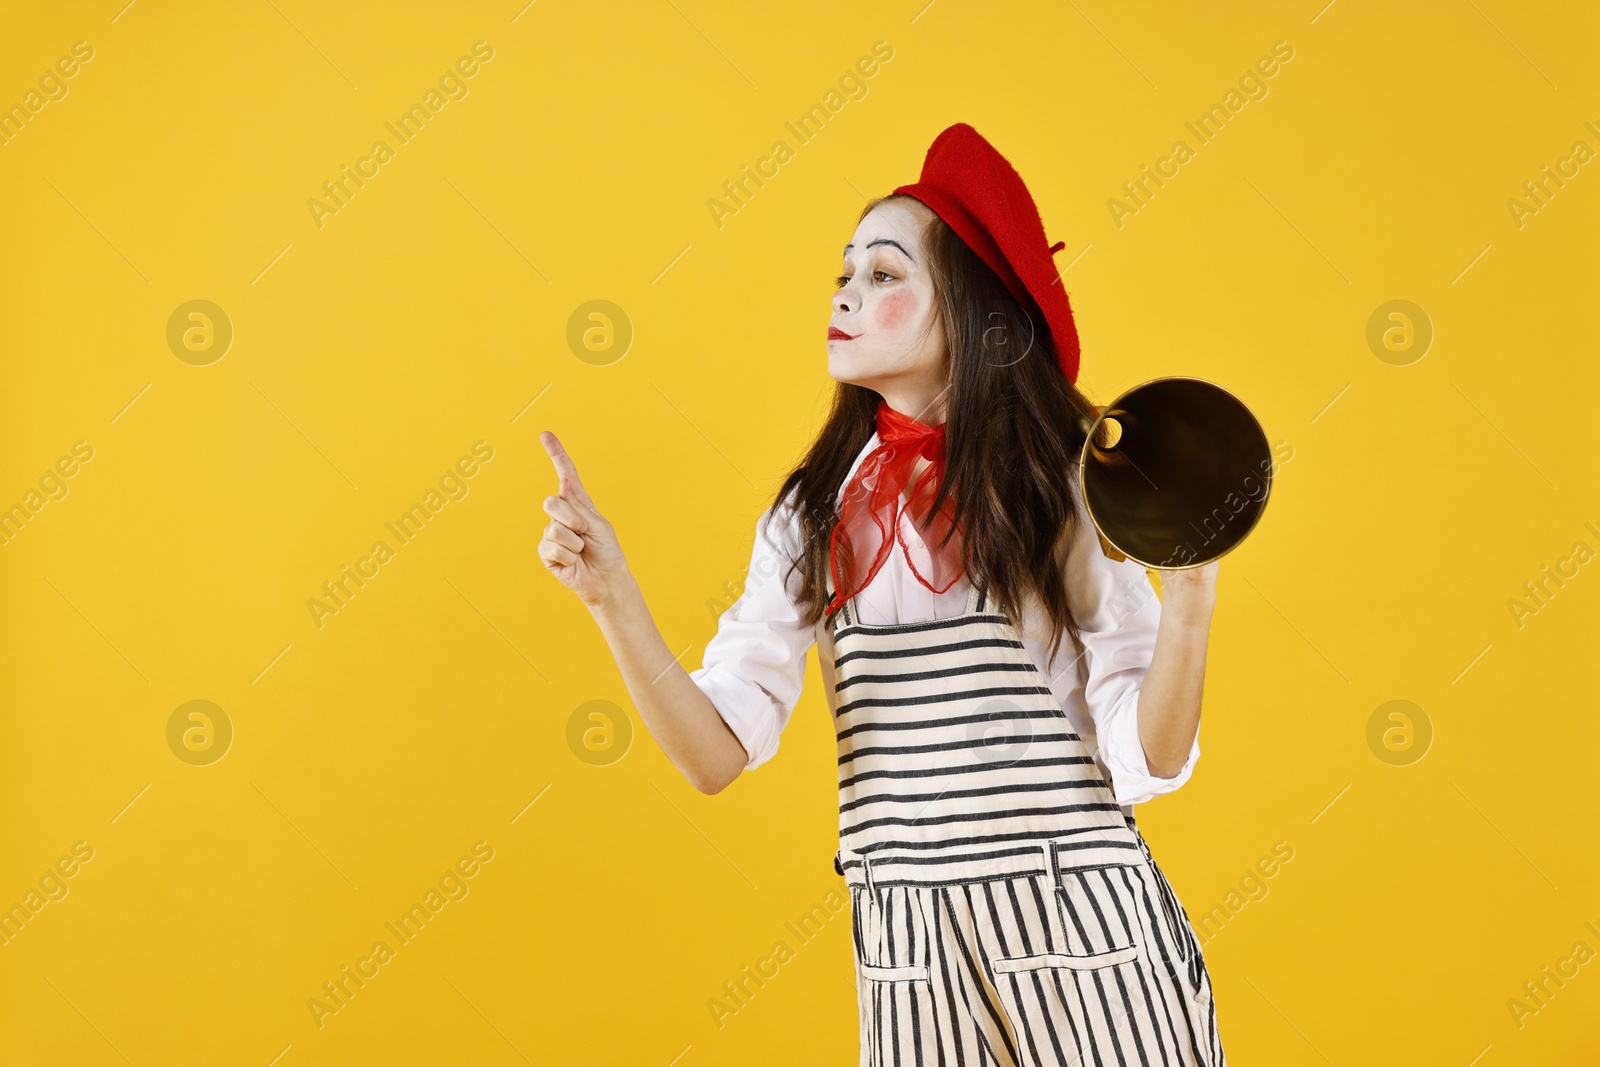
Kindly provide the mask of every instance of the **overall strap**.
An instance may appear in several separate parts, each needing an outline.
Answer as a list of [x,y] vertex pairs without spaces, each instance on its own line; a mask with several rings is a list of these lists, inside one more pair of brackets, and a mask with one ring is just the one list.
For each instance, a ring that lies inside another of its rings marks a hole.
[[[851,625],[853,621],[856,597],[852,596],[846,600],[830,621],[830,628],[832,632],[836,632]],[[830,575],[827,580],[826,585],[827,602],[831,602],[836,592],[835,586]]]

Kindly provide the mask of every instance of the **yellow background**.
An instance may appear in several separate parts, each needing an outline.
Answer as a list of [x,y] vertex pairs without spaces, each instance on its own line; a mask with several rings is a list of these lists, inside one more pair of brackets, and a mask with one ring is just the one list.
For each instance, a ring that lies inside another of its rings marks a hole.
[[[596,767],[567,740],[579,705],[628,698],[589,614],[537,561],[542,499],[556,485],[537,433],[558,431],[622,542],[667,641],[692,667],[742,580],[757,516],[825,412],[828,292],[863,199],[915,179],[927,144],[949,122],[970,121],[1016,163],[1037,198],[1084,336],[1081,384],[1097,404],[1162,373],[1224,383],[1291,449],[1260,527],[1221,566],[1199,766],[1189,785],[1138,810],[1154,850],[1197,922],[1280,840],[1295,854],[1206,946],[1231,1063],[1554,1064],[1592,1062],[1600,1013],[1600,963],[1590,962],[1519,1028],[1506,1002],[1600,928],[1594,671],[1600,565],[1591,561],[1519,629],[1507,603],[1582,540],[1600,550],[1595,431],[1596,162],[1518,228],[1506,202],[1600,126],[1592,6],[1505,3],[1239,5],[1231,14],[1095,2],[1001,7],[954,0],[782,7],[687,0],[620,5],[207,3],[10,4],[0,34],[0,103],[16,102],[79,39],[95,54],[0,154],[6,254],[0,258],[0,505],[16,503],[80,439],[95,455],[0,553],[1,905],[17,902],[79,840],[95,855],[0,953],[0,1046],[7,1064],[853,1063],[857,1039],[847,910],[803,945],[784,927],[838,890],[833,748],[815,667],[777,758],[715,798],[697,794],[638,726],[624,758]],[[305,606],[480,439],[495,459],[320,630]],[[495,849],[468,887],[319,1030],[307,1005],[479,840]],[[480,39],[495,57],[321,229],[305,206]],[[1422,360],[1395,367],[1367,347],[1368,316],[1394,298],[1419,304],[1437,332]],[[224,308],[236,335],[222,360],[194,367],[167,347],[168,316],[194,298]],[[565,339],[572,310],[596,298],[621,306],[635,330],[630,350],[605,366],[579,360]],[[195,698],[220,705],[236,733],[221,761],[192,767],[167,746],[168,717]],[[1368,718],[1395,698],[1423,708],[1435,737],[1421,761],[1395,767],[1367,746]],[[1184,130],[1280,39],[1295,53],[1209,145]],[[808,145],[785,130],[881,39],[895,54]],[[1120,229],[1106,203],[1182,137],[1197,155]],[[719,229],[705,203],[782,137],[795,157]],[[720,1028],[707,1003],[784,939],[795,954]]]

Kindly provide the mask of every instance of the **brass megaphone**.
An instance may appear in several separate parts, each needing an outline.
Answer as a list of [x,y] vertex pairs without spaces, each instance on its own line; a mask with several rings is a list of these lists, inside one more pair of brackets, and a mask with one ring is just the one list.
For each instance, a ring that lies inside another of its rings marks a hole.
[[1105,554],[1114,560],[1129,559],[1153,569],[1189,569],[1216,560],[1240,544],[1262,516],[1270,490],[1274,465],[1270,447],[1262,427],[1242,401],[1224,388],[1198,378],[1173,376],[1153,379],[1126,391],[1089,422],[1079,462],[1085,503]]

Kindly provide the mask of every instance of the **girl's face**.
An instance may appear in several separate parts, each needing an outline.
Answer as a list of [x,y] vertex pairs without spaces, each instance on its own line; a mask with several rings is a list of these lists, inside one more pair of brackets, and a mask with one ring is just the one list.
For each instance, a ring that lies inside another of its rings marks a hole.
[[877,391],[893,409],[934,425],[942,421],[942,400],[947,378],[945,341],[938,313],[923,232],[934,213],[919,201],[902,197],[879,205],[861,220],[843,254],[843,270],[833,297],[828,343],[829,375],[836,380]]

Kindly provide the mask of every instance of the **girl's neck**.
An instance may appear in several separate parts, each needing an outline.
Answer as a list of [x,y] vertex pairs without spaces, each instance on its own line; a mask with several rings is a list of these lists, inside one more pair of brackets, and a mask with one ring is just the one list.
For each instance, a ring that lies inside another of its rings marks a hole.
[[893,392],[880,394],[884,403],[894,411],[930,426],[937,426],[945,422],[944,397],[942,393],[931,395],[919,392]]

